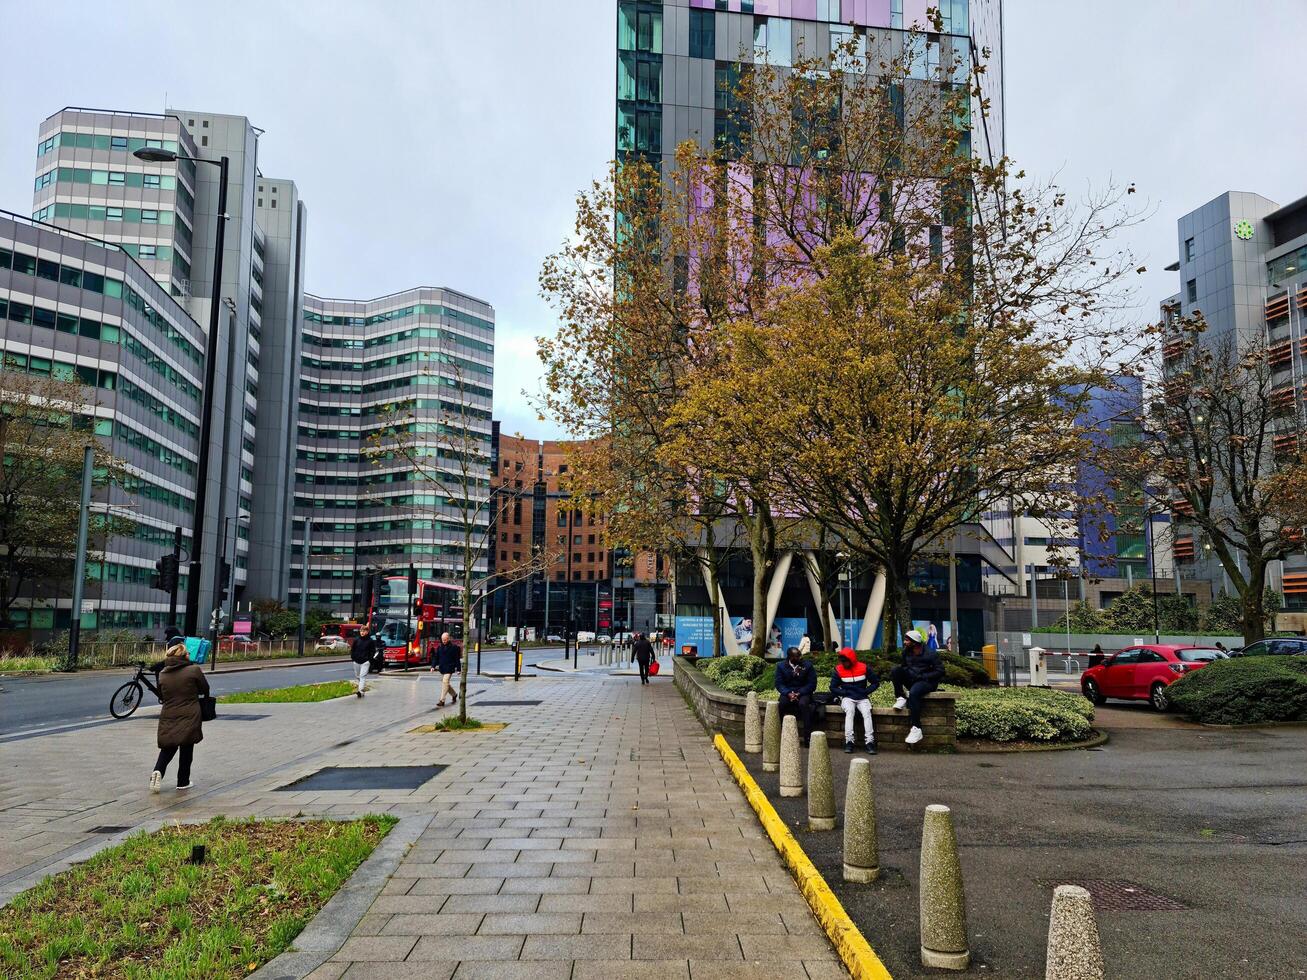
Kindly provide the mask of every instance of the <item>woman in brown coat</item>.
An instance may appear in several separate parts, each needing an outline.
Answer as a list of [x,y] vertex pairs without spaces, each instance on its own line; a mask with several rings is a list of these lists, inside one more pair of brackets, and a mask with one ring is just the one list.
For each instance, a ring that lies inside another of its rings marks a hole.
[[180,636],[169,635],[169,644],[158,682],[163,707],[159,718],[157,741],[160,752],[150,779],[151,792],[157,793],[168,765],[179,752],[177,788],[185,791],[192,787],[190,774],[194,745],[203,740],[200,697],[209,695],[209,684],[200,666],[190,662]]

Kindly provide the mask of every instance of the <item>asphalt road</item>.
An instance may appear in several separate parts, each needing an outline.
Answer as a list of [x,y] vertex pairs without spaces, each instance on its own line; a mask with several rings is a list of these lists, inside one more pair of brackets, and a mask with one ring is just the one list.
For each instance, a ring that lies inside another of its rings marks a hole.
[[[0,676],[0,744],[16,737],[29,738],[50,731],[112,723],[108,708],[113,692],[133,675],[133,670],[125,668],[116,670],[95,670],[70,675]],[[291,664],[254,670],[219,671],[210,675],[210,686],[215,695],[342,679],[352,676],[352,664],[343,661],[329,664]],[[494,672],[512,671],[512,655],[508,650],[482,653],[482,670]],[[560,650],[528,650],[524,657],[524,664],[562,655]],[[158,703],[148,691],[143,707],[148,708]],[[471,665],[475,672],[476,658],[473,653]]]
[[[1257,730],[1113,728],[1108,744],[1089,751],[935,756],[884,751],[872,760],[882,878],[868,886],[847,884],[841,878],[842,829],[813,833],[806,829],[806,798],[780,799],[776,774],[762,772],[758,755],[740,755],[895,978],[939,976],[919,966],[917,885],[924,806],[938,802],[952,807],[961,855],[974,973],[997,977],[1042,977],[1053,882],[1114,878],[1179,903],[1179,910],[1099,910],[1098,921],[1109,978],[1277,978],[1307,976],[1307,909],[1301,898],[1307,877],[1307,727]],[[837,745],[832,755],[837,805],[841,812],[848,758]]]

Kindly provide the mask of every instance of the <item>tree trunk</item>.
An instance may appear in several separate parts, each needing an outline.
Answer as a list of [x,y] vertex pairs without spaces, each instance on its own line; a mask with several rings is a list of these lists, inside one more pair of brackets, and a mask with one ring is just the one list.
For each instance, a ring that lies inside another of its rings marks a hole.
[[470,552],[471,543],[469,539],[465,544],[465,562],[462,593],[463,597],[462,611],[463,627],[462,631],[461,664],[458,699],[459,705],[459,718],[464,724],[467,720],[467,701],[466,697],[469,662],[470,620],[472,606],[472,570]]
[[897,650],[897,634],[905,634],[913,628],[912,623],[909,587],[910,579],[907,561],[890,563],[886,565],[887,583],[886,606],[887,611],[885,627],[884,644],[885,651]]
[[1242,623],[1245,645],[1265,638],[1265,611],[1264,604],[1265,582],[1265,565],[1260,563],[1254,565],[1251,560],[1245,587],[1241,595]]
[[765,657],[768,638],[767,607],[767,596],[775,564],[775,534],[768,505],[764,502],[754,501],[752,511],[747,518],[753,572],[752,585],[752,614],[753,632],[749,652],[752,656]]

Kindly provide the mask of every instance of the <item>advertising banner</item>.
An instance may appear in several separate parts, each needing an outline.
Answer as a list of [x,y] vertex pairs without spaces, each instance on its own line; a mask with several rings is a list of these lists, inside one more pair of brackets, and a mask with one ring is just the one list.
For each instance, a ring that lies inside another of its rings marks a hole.
[[713,618],[709,616],[679,616],[675,616],[675,652],[680,653],[686,645],[696,646],[699,657],[709,657],[714,655],[713,644]]

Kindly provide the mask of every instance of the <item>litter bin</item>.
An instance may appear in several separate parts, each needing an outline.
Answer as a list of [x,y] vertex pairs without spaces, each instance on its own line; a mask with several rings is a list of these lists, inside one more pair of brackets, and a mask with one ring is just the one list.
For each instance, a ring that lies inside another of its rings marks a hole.
[[992,680],[998,681],[998,652],[996,644],[985,644],[982,648],[982,661],[984,668]]
[[697,645],[693,644],[684,644],[681,648],[681,656],[697,656]]

